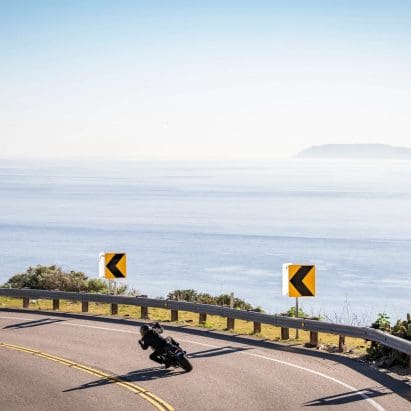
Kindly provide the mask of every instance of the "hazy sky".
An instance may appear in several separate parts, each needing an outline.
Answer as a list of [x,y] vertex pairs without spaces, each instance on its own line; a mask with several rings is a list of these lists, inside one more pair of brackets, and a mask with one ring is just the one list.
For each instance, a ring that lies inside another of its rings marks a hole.
[[270,158],[289,156],[312,144],[374,142],[411,146],[411,3],[407,1],[222,1],[40,1],[0,0],[0,156],[108,155],[153,158]]

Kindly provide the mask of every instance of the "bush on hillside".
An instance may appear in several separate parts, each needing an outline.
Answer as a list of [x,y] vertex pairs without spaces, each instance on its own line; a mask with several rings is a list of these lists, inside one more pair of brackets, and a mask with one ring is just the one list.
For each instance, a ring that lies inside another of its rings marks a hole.
[[[383,366],[400,365],[407,367],[408,365],[408,359],[407,355],[385,346],[377,342],[372,342],[370,347],[367,349],[368,359],[374,361],[379,365]],[[383,331],[404,339],[411,340],[411,315],[407,313],[407,320],[402,321],[398,320],[394,326],[391,326],[390,319],[386,313],[379,313],[376,321],[370,327]]]
[[[82,291],[87,292],[104,293],[108,293],[108,285],[104,280],[92,278],[90,280],[83,272],[69,271],[65,271],[60,267],[56,265],[47,266],[37,265],[38,266],[28,268],[26,272],[17,274],[11,277],[2,287],[38,289],[47,290],[55,290],[73,292],[78,292]],[[126,290],[126,285],[117,289],[117,294],[124,294]]]
[[[217,296],[213,296],[207,293],[199,293],[192,289],[179,289],[173,291],[168,294],[167,299],[183,301],[191,302],[224,306],[230,306],[230,294],[222,294]],[[243,300],[239,298],[234,298],[234,308],[244,310],[252,310],[262,312],[263,310],[259,307],[254,307],[250,304]]]
[[[295,306],[291,306],[287,311],[285,314],[289,317],[296,317],[296,308]],[[308,318],[310,317],[308,313],[306,313],[300,308],[299,307],[298,314],[298,318]]]

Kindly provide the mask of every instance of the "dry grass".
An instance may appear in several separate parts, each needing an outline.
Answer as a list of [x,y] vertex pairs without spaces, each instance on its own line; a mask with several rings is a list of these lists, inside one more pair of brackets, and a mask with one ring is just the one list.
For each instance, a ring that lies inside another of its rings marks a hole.
[[[205,324],[199,324],[199,318],[198,314],[180,311],[178,323],[200,327],[219,330],[225,330],[227,326],[227,322],[225,318],[209,315]],[[345,343],[347,350],[356,355],[361,355],[366,352],[367,344],[364,340],[356,338],[346,337]],[[263,324],[261,327],[261,333],[256,336],[266,340],[281,341],[281,328]],[[338,346],[338,336],[331,334],[319,334],[319,343],[324,349],[332,351]],[[131,318],[141,318],[141,311],[140,307],[134,306],[120,305],[118,308],[118,315]],[[149,318],[154,321],[170,322],[170,311],[165,309],[149,308]],[[253,335],[253,322],[235,320],[235,328],[232,332],[236,334],[247,335]],[[299,331],[299,339],[295,340],[295,330],[290,329],[290,339],[282,342],[290,344],[303,344],[309,341],[309,331]],[[62,300],[60,302],[60,311],[65,312],[80,313],[82,308],[81,303]],[[89,303],[89,313],[101,315],[110,315],[110,305],[97,303]],[[22,308],[22,299],[16,298],[0,297],[0,308]],[[30,309],[37,310],[52,310],[53,305],[51,300],[30,300]]]

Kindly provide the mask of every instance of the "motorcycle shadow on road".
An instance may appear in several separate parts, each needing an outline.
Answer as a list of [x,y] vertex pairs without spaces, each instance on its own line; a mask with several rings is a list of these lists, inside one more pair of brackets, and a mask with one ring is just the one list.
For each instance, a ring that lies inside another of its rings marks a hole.
[[[108,378],[103,378],[86,383],[76,387],[65,390],[62,392],[68,392],[99,387],[115,383],[119,381],[136,382],[140,382],[149,381],[179,376],[186,373],[184,370],[170,369],[166,369],[160,365],[156,367],[153,367],[130,371],[129,373],[121,375],[113,375],[112,379]],[[249,348],[225,346],[196,352],[192,352],[187,356],[191,359],[196,359],[229,354],[248,350]]]
[[129,383],[138,382],[149,381],[172,377],[185,373],[185,371],[167,370],[162,367],[153,367],[131,371],[129,373],[121,375],[113,375],[112,378],[102,378],[80,385],[80,386],[64,390],[63,392],[68,392],[87,389],[90,389],[117,383],[122,381],[131,382]]

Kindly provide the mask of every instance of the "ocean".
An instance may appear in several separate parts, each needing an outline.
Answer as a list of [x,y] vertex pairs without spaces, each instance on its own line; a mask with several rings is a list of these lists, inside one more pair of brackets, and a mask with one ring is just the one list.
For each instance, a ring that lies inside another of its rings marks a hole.
[[101,251],[127,252],[128,268],[127,284],[152,297],[165,297],[171,290],[189,288],[214,294],[231,293],[271,313],[285,312],[296,300],[282,295],[282,263],[316,264],[316,297],[300,298],[300,304],[305,312],[343,323],[367,325],[381,312],[388,313],[392,320],[403,318],[411,309],[411,161],[314,161],[292,159],[272,162],[156,162],[124,160],[86,160],[66,161],[0,160],[0,285],[11,276],[37,264],[57,264],[68,270],[84,271],[90,277],[98,276],[98,256]]

